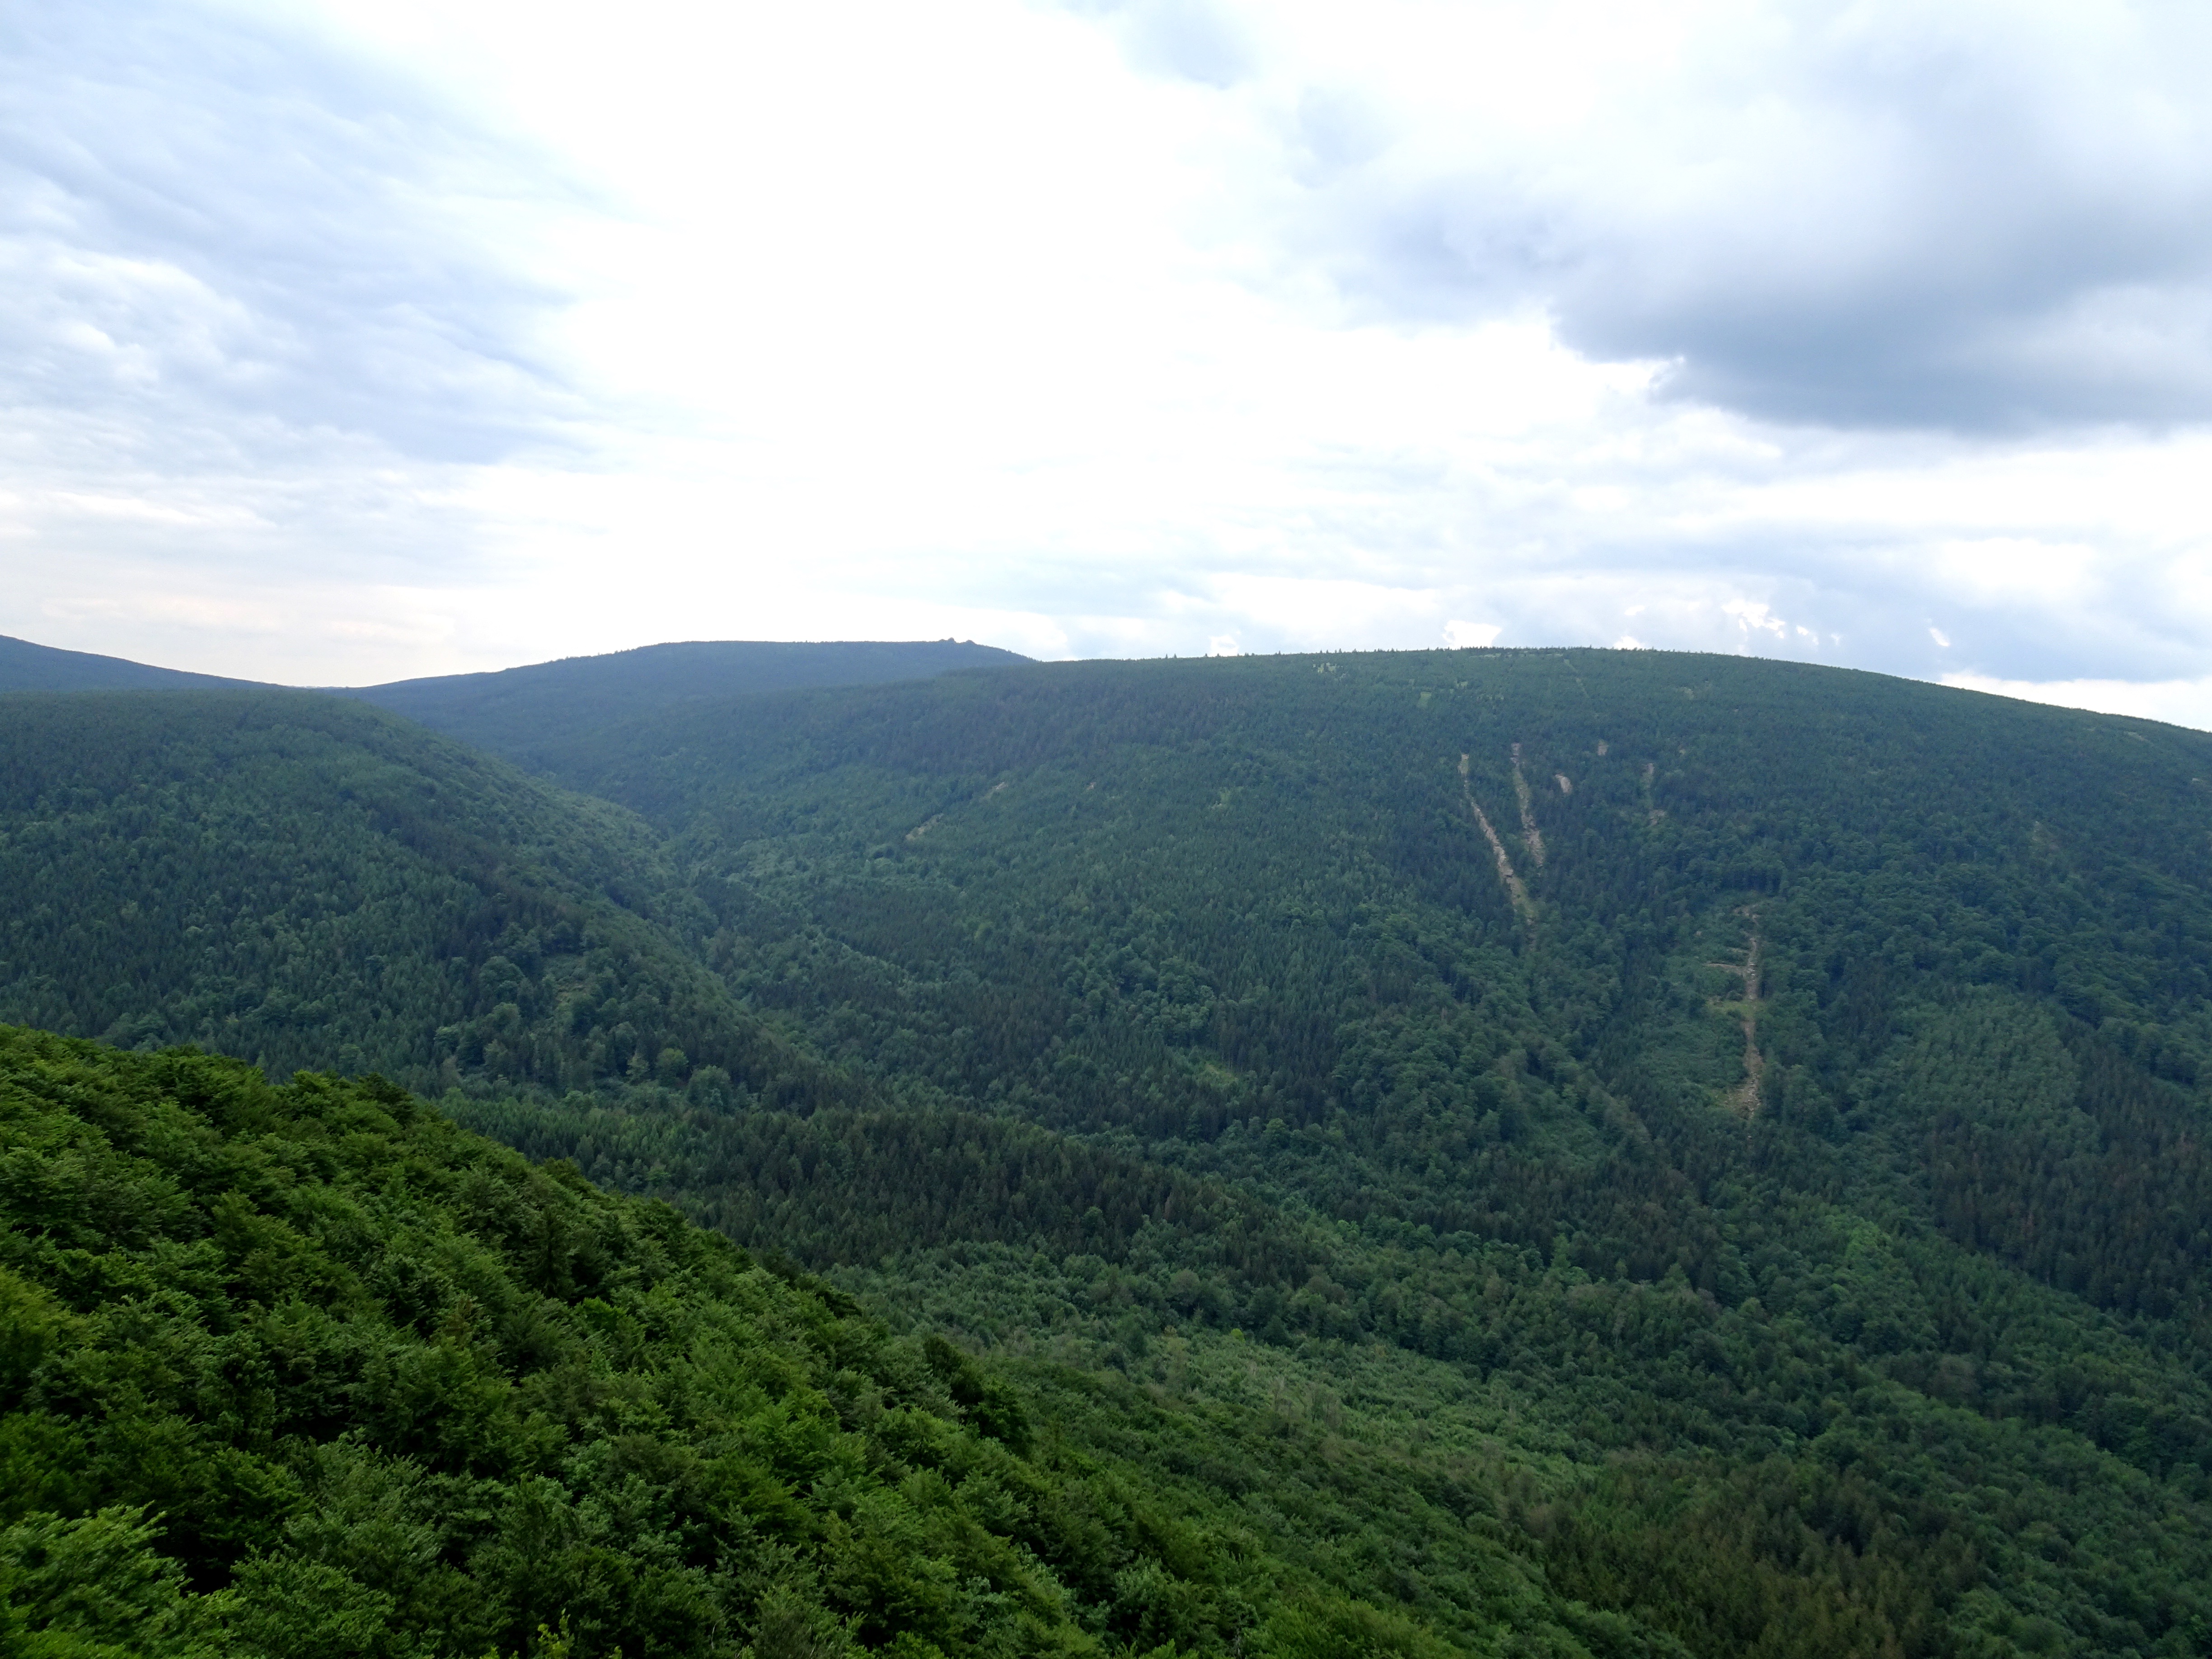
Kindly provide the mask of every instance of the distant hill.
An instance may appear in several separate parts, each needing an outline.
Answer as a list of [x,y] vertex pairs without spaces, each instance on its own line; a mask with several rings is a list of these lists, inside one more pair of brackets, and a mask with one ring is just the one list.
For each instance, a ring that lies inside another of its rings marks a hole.
[[1012,666],[1030,660],[1008,651],[970,642],[948,641],[903,642],[696,641],[659,644],[614,653],[566,659],[491,672],[418,678],[343,692],[528,765],[546,745],[690,700],[736,694],[927,679],[960,668]]
[[[750,693],[872,684],[930,678],[955,670],[1013,666],[1031,660],[1000,648],[949,639],[937,641],[700,641],[665,643],[601,655],[570,658],[489,672],[422,678],[361,688],[323,688],[333,695],[365,701],[512,760],[535,765],[541,749],[692,700]],[[0,635],[0,692],[276,688],[266,683],[174,670]]]
[[0,635],[0,692],[245,687],[257,683],[148,665],[122,659],[52,647]]

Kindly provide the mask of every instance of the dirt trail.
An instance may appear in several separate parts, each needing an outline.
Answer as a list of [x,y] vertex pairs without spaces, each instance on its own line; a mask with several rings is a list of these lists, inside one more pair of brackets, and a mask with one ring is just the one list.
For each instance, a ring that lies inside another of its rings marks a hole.
[[1546,863],[1546,849],[1540,833],[1533,817],[1531,791],[1522,769],[1521,745],[1516,742],[1511,745],[1513,777],[1523,833],[1524,843],[1528,848],[1533,863],[1540,869]]
[[1756,1042],[1756,1018],[1764,1000],[1759,995],[1760,982],[1760,940],[1756,908],[1746,907],[1737,913],[1747,918],[1749,930],[1742,963],[1711,962],[1705,965],[1741,975],[1743,981],[1741,1023],[1745,1046],[1744,1060],[1745,1080],[1728,1095],[1728,1104],[1747,1120],[1756,1114],[1759,1103],[1765,1060]]
[[[945,819],[946,812],[939,812],[933,815],[908,832],[904,838],[908,842],[918,841]],[[1011,780],[1001,780],[979,795],[972,798],[970,804],[989,799],[1010,787]],[[1095,781],[1086,786],[1086,790],[1097,787]]]
[[1466,803],[1495,856],[1501,878],[1516,911],[1525,923],[1534,923],[1535,906],[1514,870],[1503,842],[1473,795],[1469,779],[1470,757],[1463,752],[1458,768]]

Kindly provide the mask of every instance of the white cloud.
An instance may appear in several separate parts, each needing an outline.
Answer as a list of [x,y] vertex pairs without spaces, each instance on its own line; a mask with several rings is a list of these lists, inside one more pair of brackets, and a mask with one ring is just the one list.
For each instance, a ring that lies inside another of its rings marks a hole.
[[1928,629],[1929,635],[1938,647],[1948,650],[1951,647],[1952,642],[1949,637],[1942,630],[1931,625]]
[[1455,620],[1446,623],[1443,634],[1443,641],[1452,648],[1486,647],[1493,645],[1503,631],[1502,624],[1481,623]]
[[1960,672],[1942,676],[1942,684],[2027,701],[2151,720],[2212,732],[2212,677],[2156,682],[2133,682],[2112,679],[2045,682],[2002,679]]
[[1765,632],[1778,638],[1784,636],[1788,626],[1783,619],[1772,615],[1769,606],[1765,603],[1737,599],[1724,602],[1720,607],[1723,614],[1732,618],[1747,636],[1754,630]]

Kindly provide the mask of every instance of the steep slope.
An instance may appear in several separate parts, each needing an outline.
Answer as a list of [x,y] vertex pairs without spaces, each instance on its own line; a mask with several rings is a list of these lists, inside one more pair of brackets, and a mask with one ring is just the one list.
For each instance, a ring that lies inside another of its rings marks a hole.
[[47,647],[7,636],[0,636],[0,692],[31,690],[64,691],[115,689],[244,688],[255,683],[148,665],[125,659]]
[[830,642],[717,641],[667,643],[598,656],[566,659],[493,672],[439,677],[399,682],[344,692],[527,766],[544,745],[693,699],[743,693],[922,679],[959,668],[1014,665],[1029,659],[994,647],[948,640],[910,642]]
[[[952,1109],[999,1113],[1243,1191],[1304,1230],[1293,1249],[1230,1252],[1137,1212],[1024,1198],[1043,1256],[1008,1254],[988,1152],[973,1204],[886,1261],[867,1218],[887,1202],[864,1129],[839,1161],[675,1154],[713,1141],[700,1126],[546,1119],[537,1145],[575,1146],[610,1176],[727,1217],[843,1213],[806,1243],[859,1288],[1015,1352],[1047,1348],[1168,1385],[1167,1333],[1206,1349],[1233,1321],[1315,1379],[1359,1370],[1361,1344],[1387,1341],[1437,1401],[1462,1376],[1501,1401],[1504,1445],[1570,1449],[1548,1492],[1584,1515],[1550,1558],[1562,1583],[1601,1601],[1622,1595],[1701,1652],[2194,1651],[2212,1577],[2212,738],[1832,670],[1656,653],[1441,653],[1187,664],[1072,665],[756,702],[741,723],[704,704],[545,754],[560,777],[631,805],[672,833],[718,931],[702,942],[735,992],[796,1022],[821,1051]],[[1742,1585],[1828,1583],[1824,1616]]]
[[744,1013],[659,922],[669,879],[650,834],[619,808],[565,795],[377,709],[311,694],[278,692],[114,692],[0,697],[0,1016],[136,1047],[188,1041],[263,1063],[280,1076],[296,1067],[379,1070],[417,1087],[550,1091],[629,1085],[725,1101],[750,1095],[827,1099],[833,1080]]
[[[1561,1603],[1487,1513],[1464,1517],[1401,1488],[1465,1572],[1466,1647],[1345,1593],[1330,1574],[1268,1548],[1219,1488],[1075,1442],[1091,1419],[1127,1416],[1139,1437],[1170,1436],[1199,1468],[1249,1443],[1263,1468],[1306,1453],[1249,1413],[1206,1418],[1093,1394],[1072,1379],[1041,1400],[934,1337],[898,1340],[832,1291],[778,1276],[664,1206],[618,1200],[464,1133],[382,1080],[304,1077],[276,1089],[242,1065],[188,1054],[142,1057],[0,1027],[0,1641],[9,1653],[107,1656],[551,1655],[1109,1655],[1559,1654],[1678,1652],[1629,1622]],[[1336,1454],[1339,1486],[1388,1482],[1389,1462]],[[1276,1528],[1314,1551],[1318,1529],[1276,1516]]]

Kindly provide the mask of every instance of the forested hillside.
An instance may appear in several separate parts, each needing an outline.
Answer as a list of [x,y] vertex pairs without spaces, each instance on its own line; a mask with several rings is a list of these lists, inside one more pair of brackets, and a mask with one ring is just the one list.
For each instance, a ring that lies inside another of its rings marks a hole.
[[[1158,1380],[1159,1332],[1234,1324],[1324,1379],[1364,1341],[1478,1382],[1521,1422],[1553,1422],[1609,1519],[1560,1546],[1570,1583],[1660,1586],[1652,1615],[1708,1651],[2191,1650],[2203,1639],[2212,1423],[2206,945],[2212,941],[2212,738],[1829,670],[1662,654],[1466,653],[1060,667],[781,701],[738,726],[702,710],[619,730],[552,760],[565,781],[631,805],[671,833],[717,928],[700,946],[743,997],[800,1023],[821,1053],[948,1103],[1077,1134],[1090,1146],[1245,1194],[1278,1221],[1243,1224],[1242,1255],[1138,1205],[1029,1199],[1061,1260],[1026,1271],[993,1250],[1030,1156],[972,1131],[936,1218],[883,1260],[867,1215],[906,1212],[864,1154],[886,1134],[823,1126],[825,1155],[763,1155],[763,1127],[539,1121],[534,1144],[763,1230],[785,1226],[817,1262],[863,1261],[872,1292],[1015,1349],[1042,1343]],[[1865,1623],[1830,1626],[1741,1605],[1762,1571],[1810,1571],[1801,1523]]]
[[522,764],[532,764],[540,749],[573,740],[577,735],[702,697],[729,697],[738,694],[922,679],[959,668],[1012,665],[1028,659],[995,647],[947,640],[909,642],[697,641],[660,644],[602,655],[561,659],[492,672],[425,678],[345,692]]
[[[1667,653],[1470,652],[999,668],[907,684],[696,700],[532,750],[560,790],[361,708],[315,717],[285,699],[0,700],[0,742],[15,744],[5,821],[7,1013],[126,1043],[188,1037],[250,1059],[404,1075],[468,1124],[822,1273],[908,1334],[948,1334],[1084,1452],[1158,1480],[1284,1570],[1407,1622],[1392,1641],[1491,1651],[1507,1626],[1563,1651],[1789,1655],[2212,1654],[2212,736],[1831,670]],[[330,999],[308,1019],[214,1018],[203,953],[258,964],[308,932],[286,996]],[[465,951],[387,919],[407,997],[361,977],[347,932],[376,918],[471,917]],[[186,909],[233,842],[293,898]],[[575,916],[580,949],[523,902]],[[131,1027],[131,1000],[191,1014]]]
[[650,832],[619,808],[563,794],[379,710],[307,693],[118,693],[0,697],[0,1018],[143,1048],[189,1041],[258,1061],[280,1077],[300,1066],[380,1071],[417,1088],[550,1091],[641,1085],[721,1103],[753,1097],[829,1098],[825,1072],[769,1033],[685,952],[659,921],[675,902],[665,860]]
[[[1115,1398],[1073,1376],[1036,1400],[940,1338],[897,1339],[837,1293],[775,1273],[662,1206],[607,1197],[562,1165],[538,1167],[454,1127],[390,1084],[303,1076],[278,1089],[241,1064],[186,1054],[142,1058],[0,1027],[0,1643],[9,1654],[325,1659],[332,1655],[702,1655],[1248,1653],[1317,1658],[1356,1652],[1442,1656],[1462,1649],[1351,1594],[1380,1575],[1316,1568],[1270,1547],[1207,1476],[1249,1438],[1278,1465],[1302,1450],[1233,1411],[1194,1414]],[[1560,1601],[1476,1491],[1404,1495],[1458,1570],[1470,1652],[1569,1655],[1679,1652],[1628,1620]],[[1334,1484],[1373,1493],[1399,1473],[1382,1460],[1335,1457]],[[1290,1543],[1326,1556],[1327,1538],[1277,1516]],[[1128,1455],[1171,1442],[1186,1468]]]

